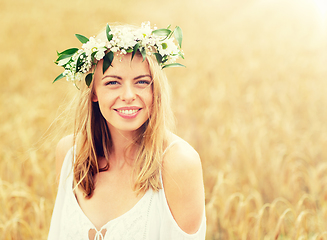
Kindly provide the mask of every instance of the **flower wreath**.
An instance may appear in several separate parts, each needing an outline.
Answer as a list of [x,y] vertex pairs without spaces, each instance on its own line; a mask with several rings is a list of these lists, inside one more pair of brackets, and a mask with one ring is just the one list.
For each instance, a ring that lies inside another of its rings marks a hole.
[[[88,73],[85,77],[85,82],[88,87],[91,84],[98,61],[103,59],[103,74],[110,67],[114,57],[114,53],[119,52],[122,54],[132,53],[131,61],[138,51],[141,53],[144,62],[146,55],[154,54],[159,65],[163,68],[177,66],[185,66],[176,62],[178,57],[184,58],[181,50],[182,38],[182,31],[180,27],[176,26],[174,30],[170,30],[170,24],[167,28],[157,29],[152,29],[149,22],[142,23],[141,28],[133,30],[131,27],[115,28],[112,31],[108,23],[106,27],[106,42],[92,37],[88,38],[79,34],[75,34],[78,40],[83,44],[81,49],[75,48],[71,48],[59,53],[57,52],[58,57],[55,62],[58,66],[62,66],[65,70],[53,82],[53,83],[64,77],[69,81],[73,82],[76,87],[76,81],[81,81],[84,74]],[[87,72],[95,65],[94,71],[90,73]],[[178,44],[177,46],[174,42],[174,37]]]

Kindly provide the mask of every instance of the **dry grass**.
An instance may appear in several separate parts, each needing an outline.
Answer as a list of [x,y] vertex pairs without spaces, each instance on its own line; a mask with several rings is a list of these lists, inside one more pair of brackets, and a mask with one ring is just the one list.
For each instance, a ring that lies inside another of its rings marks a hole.
[[46,239],[56,192],[54,161],[55,144],[69,129],[61,129],[62,118],[60,114],[73,96],[75,89],[63,81],[52,86],[51,81],[61,72],[52,62],[55,58],[55,52],[77,44],[72,34],[81,33],[89,36],[101,29],[108,22],[118,21],[138,24],[146,19],[156,23],[160,27],[169,23],[180,25],[184,31],[185,69],[166,69],[173,87],[174,109],[178,123],[178,134],[189,141],[202,156],[206,191],[206,205],[208,224],[207,239],[327,239],[327,93],[327,18],[315,10],[314,3],[324,2],[317,0],[264,0],[230,0],[180,1],[168,0],[164,2],[150,1],[116,1],[115,5],[107,1],[38,1],[30,2],[17,0],[0,2],[1,27],[0,50],[1,54],[0,67],[1,76],[0,101],[0,240],[15,239]]

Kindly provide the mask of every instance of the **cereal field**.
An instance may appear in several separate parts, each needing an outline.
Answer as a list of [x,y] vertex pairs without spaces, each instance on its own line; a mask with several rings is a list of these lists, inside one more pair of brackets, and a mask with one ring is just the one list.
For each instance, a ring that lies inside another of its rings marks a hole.
[[137,24],[148,20],[160,27],[179,25],[183,30],[184,36],[183,47],[186,59],[181,62],[188,67],[165,70],[171,82],[173,93],[173,107],[177,122],[177,133],[192,144],[202,158],[206,192],[207,240],[270,239],[304,239],[317,240],[327,239],[327,2],[323,0],[175,0],[158,1],[142,0],[138,1],[126,0],[116,1],[58,0],[54,1],[0,0],[0,74],[0,240],[15,239],[46,239],[56,192],[54,152],[57,141],[72,130],[66,123],[74,114],[65,110],[77,91],[73,86],[64,80],[52,85],[52,80],[62,71],[52,63],[56,57],[56,52],[79,45],[73,34],[93,35],[103,28],[107,22],[119,22]]

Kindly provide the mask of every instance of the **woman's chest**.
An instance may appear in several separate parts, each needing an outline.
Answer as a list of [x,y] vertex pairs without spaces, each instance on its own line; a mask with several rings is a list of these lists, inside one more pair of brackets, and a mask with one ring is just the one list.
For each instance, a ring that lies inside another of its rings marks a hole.
[[133,187],[131,179],[130,174],[120,173],[122,174],[110,174],[110,172],[102,172],[97,176],[96,180],[95,189],[92,196],[89,198],[85,198],[81,190],[76,188],[75,192],[75,196],[78,203],[80,207],[86,216],[93,224],[98,230],[107,223],[112,220],[117,218],[121,216],[133,208],[140,200],[144,194],[140,194],[138,195],[133,191]]
[[[65,189],[68,189],[67,194],[64,198],[64,202],[60,222],[60,239],[76,239],[91,240],[96,239],[97,234],[101,233],[104,240],[122,239],[133,240],[145,239],[150,226],[149,223],[149,212],[152,212],[154,205],[153,203],[154,193],[150,188],[132,207],[123,213],[121,212],[119,216],[114,217],[111,212],[115,208],[103,208],[103,205],[99,208],[96,207],[90,208],[90,205],[81,205],[85,208],[83,211],[80,205],[79,205],[72,189],[67,186]],[[97,225],[97,217],[103,218]],[[95,197],[92,201],[96,206]],[[98,211],[98,215],[93,213]],[[91,211],[89,212],[83,212],[85,211]]]

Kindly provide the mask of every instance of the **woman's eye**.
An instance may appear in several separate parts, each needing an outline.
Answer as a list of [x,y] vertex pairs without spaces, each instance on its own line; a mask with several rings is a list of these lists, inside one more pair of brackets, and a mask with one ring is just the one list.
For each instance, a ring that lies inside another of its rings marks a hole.
[[108,81],[110,82],[106,82],[105,85],[115,85],[119,84],[118,81]]
[[146,80],[140,80],[136,83],[142,85],[149,85],[150,83],[150,81]]

